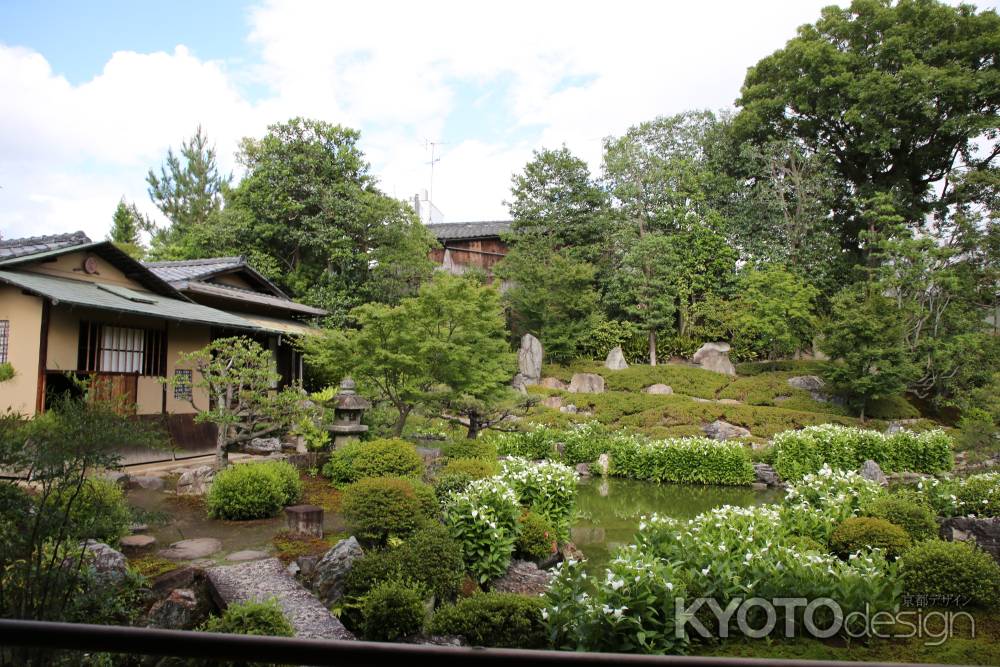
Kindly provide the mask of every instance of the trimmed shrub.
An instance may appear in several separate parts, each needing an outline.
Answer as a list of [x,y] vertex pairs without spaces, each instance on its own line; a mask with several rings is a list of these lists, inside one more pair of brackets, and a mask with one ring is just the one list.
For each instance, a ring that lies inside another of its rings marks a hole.
[[323,469],[323,474],[331,479],[334,485],[345,485],[364,478],[377,477],[403,477],[418,478],[422,476],[424,469],[423,460],[412,444],[400,439],[381,439],[368,442],[353,442],[335,451]]
[[469,475],[465,473],[450,473],[448,474],[439,474],[434,480],[434,486],[435,494],[439,502],[444,503],[450,494],[457,493],[462,493],[474,479]]
[[785,480],[795,480],[817,471],[825,464],[834,469],[855,470],[867,459],[873,459],[886,471],[940,472],[952,467],[951,438],[941,430],[918,433],[901,431],[888,435],[875,431],[830,424],[810,426],[798,431],[787,431],[777,434],[773,440],[775,470]]
[[539,514],[530,511],[522,514],[518,521],[519,529],[517,540],[515,544],[516,552],[523,558],[528,560],[539,561],[549,557],[557,551],[557,533],[550,523]]
[[497,472],[499,466],[495,460],[489,460],[477,458],[453,458],[448,460],[440,474],[444,476],[457,474],[466,476],[470,479],[479,479],[494,476]]
[[542,616],[544,601],[538,597],[528,597],[510,593],[498,593],[492,592],[479,594],[460,600],[455,604],[441,607],[433,617],[430,624],[430,633],[436,635],[458,635],[464,637],[468,643],[474,646],[534,649],[547,648],[547,637]]
[[282,508],[297,501],[301,495],[301,483],[293,466],[285,462],[264,462],[232,465],[217,473],[205,500],[209,515],[214,518],[234,520],[250,520],[275,516]]
[[830,546],[835,552],[844,557],[868,549],[881,549],[887,558],[895,558],[902,554],[911,545],[911,540],[904,529],[885,520],[871,517],[849,517],[839,524],[830,537]]
[[921,502],[912,494],[902,492],[883,495],[875,498],[862,507],[862,513],[867,516],[882,519],[903,528],[914,542],[936,538],[938,533],[938,526],[934,514],[929,507]]
[[913,547],[902,557],[900,569],[904,591],[909,595],[949,596],[953,599],[960,598],[968,599],[974,605],[987,608],[996,606],[1000,601],[1000,568],[989,554],[961,542],[927,541]]
[[[437,503],[432,489],[413,480],[395,477],[364,478],[348,486],[343,493],[342,510],[349,531],[368,544],[383,545],[390,536],[405,537],[426,523]],[[430,492],[429,509],[427,496]]]
[[424,593],[415,586],[396,581],[385,581],[374,586],[364,597],[361,604],[362,620],[362,630],[366,639],[376,641],[395,641],[420,632],[423,627],[425,618]]
[[471,458],[495,461],[497,458],[497,453],[495,445],[488,440],[482,439],[468,439],[456,440],[445,444],[442,448],[442,454],[449,459],[454,458]]
[[72,501],[68,517],[70,524],[69,533],[80,539],[94,539],[115,546],[120,538],[128,534],[132,518],[131,510],[124,493],[119,485],[109,480],[101,478],[90,478],[84,482],[78,494],[74,499],[67,489],[56,495],[55,501],[63,510]]
[[198,630],[207,632],[214,632],[231,634],[290,637],[294,636],[294,629],[285,617],[278,602],[273,598],[263,602],[249,601],[230,604],[221,615],[209,618]]
[[619,435],[611,441],[609,448],[610,458],[609,475],[641,480],[735,485],[749,485],[754,481],[755,476],[748,449],[739,442],[717,441],[702,437],[669,439],[657,441],[646,440],[640,437]]
[[501,432],[490,434],[490,442],[495,445],[498,455],[520,457],[532,460],[555,458],[555,444],[561,436],[561,431],[542,426],[537,426],[529,432]]

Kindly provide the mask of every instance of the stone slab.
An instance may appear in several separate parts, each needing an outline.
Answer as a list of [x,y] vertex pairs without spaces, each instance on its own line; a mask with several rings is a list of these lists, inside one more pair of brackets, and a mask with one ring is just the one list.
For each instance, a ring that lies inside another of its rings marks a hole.
[[192,560],[201,559],[212,555],[221,550],[221,541],[215,538],[194,538],[173,543],[167,548],[160,551],[159,555],[164,558],[171,560]]

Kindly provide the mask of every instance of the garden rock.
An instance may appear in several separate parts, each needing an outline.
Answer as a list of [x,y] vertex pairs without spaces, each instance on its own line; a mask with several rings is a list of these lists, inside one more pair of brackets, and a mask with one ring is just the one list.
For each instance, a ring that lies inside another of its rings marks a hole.
[[748,429],[731,424],[722,420],[717,420],[703,427],[703,430],[708,437],[720,441],[751,436],[751,432]]
[[147,616],[147,627],[176,630],[192,630],[207,619],[212,609],[212,605],[208,599],[200,598],[194,590],[185,588],[173,589],[166,598],[156,602],[150,609]]
[[664,395],[670,395],[674,393],[671,386],[664,384],[658,383],[650,386],[643,390],[646,394]]
[[421,457],[426,465],[430,465],[443,457],[442,448],[424,447],[416,446],[416,451]]
[[518,365],[520,374],[524,376],[524,385],[533,385],[538,383],[541,377],[541,372],[543,360],[543,349],[539,340],[531,334],[524,334],[521,339],[521,343],[518,353]]
[[570,393],[603,393],[605,390],[605,382],[603,377],[599,375],[591,373],[575,373],[572,377],[568,390]]
[[722,405],[741,405],[744,403],[741,401],[736,399],[725,398],[721,399],[717,399],[716,403]]
[[761,482],[752,482],[751,485],[751,489],[755,491],[764,491],[768,489],[768,484]]
[[231,562],[243,562],[267,558],[270,556],[267,552],[256,550],[241,550],[227,555],[225,559]]
[[517,373],[512,380],[510,386],[519,393],[523,394],[527,394],[527,390],[526,388],[529,383],[527,377],[520,373]]
[[919,420],[915,419],[904,419],[900,420],[896,420],[890,421],[886,429],[885,433],[891,435],[899,432],[905,430],[907,426],[915,424]]
[[604,364],[605,367],[612,370],[623,370],[629,367],[626,361],[621,346],[617,346],[609,351]]
[[764,463],[754,463],[753,466],[755,473],[755,477],[756,481],[771,486],[775,486],[779,484],[779,478],[775,470],[771,465]]
[[207,572],[211,592],[218,605],[223,608],[233,603],[252,600],[265,601],[275,597],[284,615],[295,631],[295,636],[301,638],[350,640],[355,638],[337,618],[333,616],[324,604],[307,590],[289,574],[278,559],[270,558],[228,566],[212,567]]
[[597,460],[597,467],[599,471],[602,476],[606,476],[608,474],[610,466],[610,458],[608,453],[602,453]]
[[585,463],[580,463],[575,466],[576,473],[582,477],[586,478],[591,476],[590,468],[589,464]]
[[711,343],[706,343],[697,350],[692,358],[692,361],[707,370],[733,376],[736,375],[735,367],[729,358],[730,344],[722,342],[715,342]]
[[179,588],[186,588],[207,594],[207,577],[204,569],[198,567],[189,566],[178,568],[160,575],[152,580],[150,586],[154,594],[160,598],[166,597],[170,591]]
[[534,562],[519,560],[514,560],[505,575],[494,581],[491,587],[493,591],[537,596],[547,591],[553,578],[553,574],[545,570],[540,569]]
[[973,542],[980,548],[989,553],[1000,564],[1000,517],[986,518],[964,517],[952,517],[944,520],[940,528],[940,535],[942,539],[953,541]]
[[576,405],[569,405],[559,407],[560,412],[573,414],[578,413],[578,409]]
[[116,581],[124,578],[127,574],[127,559],[123,554],[104,543],[93,540],[88,540],[83,543],[86,550],[91,556],[91,564],[98,575]]
[[565,390],[567,386],[565,383],[556,378],[552,377],[547,377],[542,379],[539,385],[544,388],[561,390]]
[[563,399],[559,396],[549,396],[541,401],[541,405],[547,408],[554,409],[558,409],[562,407]]
[[176,492],[178,496],[200,496],[206,494],[214,478],[215,472],[215,468],[211,466],[205,465],[185,470],[177,481]]
[[353,567],[354,561],[362,557],[365,553],[354,536],[347,539],[342,540],[329,550],[316,565],[315,572],[311,578],[311,588],[328,608],[333,606],[343,595],[346,583],[347,576]]
[[871,481],[875,482],[884,487],[888,487],[888,480],[882,470],[878,463],[868,458],[862,465],[859,471],[860,476]]
[[155,547],[157,541],[153,536],[140,534],[131,535],[121,538],[120,543],[121,551],[128,557],[136,557],[151,552]]
[[797,376],[788,378],[787,384],[791,387],[809,392],[814,401],[828,402],[830,397],[824,392],[825,384],[823,379],[815,375],[810,375],[806,376]]
[[281,451],[282,447],[279,437],[270,437],[268,438],[253,438],[243,449],[249,454],[268,455]]
[[214,554],[221,550],[221,541],[215,538],[194,538],[180,541],[173,543],[166,549],[160,551],[158,555],[169,560],[193,560],[205,558]]
[[129,482],[130,488],[142,488],[142,489],[158,491],[163,489],[165,485],[163,478],[152,476],[131,476]]
[[586,558],[582,551],[579,550],[573,542],[568,542],[560,547],[560,553],[564,561],[569,561],[571,560],[579,562],[587,559]]
[[108,471],[102,475],[103,478],[125,489],[129,488],[130,480],[129,474],[121,471]]

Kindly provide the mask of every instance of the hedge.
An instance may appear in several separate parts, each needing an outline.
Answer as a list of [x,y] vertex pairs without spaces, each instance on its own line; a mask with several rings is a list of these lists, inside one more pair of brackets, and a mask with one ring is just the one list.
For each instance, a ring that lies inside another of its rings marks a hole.
[[755,474],[748,449],[740,442],[721,442],[702,437],[649,440],[634,436],[620,436],[611,440],[609,450],[610,460],[609,475],[647,481],[734,485],[749,485],[755,480]]

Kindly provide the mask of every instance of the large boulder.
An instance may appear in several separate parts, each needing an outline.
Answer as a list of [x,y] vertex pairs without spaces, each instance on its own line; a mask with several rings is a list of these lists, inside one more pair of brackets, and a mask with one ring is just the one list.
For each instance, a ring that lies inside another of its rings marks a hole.
[[115,581],[123,579],[127,574],[127,559],[123,554],[104,543],[93,540],[88,540],[83,543],[89,557],[90,564],[99,577],[105,578]]
[[158,491],[163,489],[165,485],[164,481],[161,477],[149,475],[143,476],[130,476],[128,484],[130,488],[141,488],[147,490]]
[[355,561],[363,556],[364,552],[354,536],[347,539],[342,540],[329,550],[316,565],[311,581],[311,588],[328,609],[344,595],[347,576],[351,570]]
[[860,476],[871,481],[875,482],[884,487],[888,487],[888,480],[878,463],[868,458],[862,465],[859,471]]
[[707,436],[713,439],[721,441],[737,438],[748,437],[752,434],[748,429],[734,425],[722,420],[717,420],[704,426],[703,429]]
[[275,437],[270,437],[266,438],[254,438],[243,448],[247,453],[259,455],[268,455],[281,452],[282,446],[279,438]]
[[830,396],[826,393],[824,380],[818,376],[814,375],[808,375],[806,376],[797,376],[788,378],[787,383],[791,387],[809,392],[811,397],[815,400],[821,402],[830,402]]
[[179,496],[185,495],[192,496],[200,496],[206,494],[215,476],[215,468],[208,465],[205,465],[185,470],[181,475],[176,484],[176,494]]
[[524,378],[524,384],[529,385],[537,384],[541,377],[541,372],[543,360],[543,349],[539,340],[534,336],[530,334],[523,334],[518,354],[518,362],[519,372]]
[[546,388],[551,389],[566,390],[567,384],[554,377],[546,377],[540,381],[539,386]]
[[1000,564],[1000,517],[986,518],[964,517],[952,517],[944,520],[940,528],[940,537],[946,540],[971,542],[991,554],[996,561]]
[[195,590],[188,588],[179,588],[171,591],[165,598],[154,603],[147,614],[147,626],[153,628],[177,630],[192,630],[205,621],[213,609],[211,599],[204,595],[200,596]]
[[780,482],[779,476],[771,465],[764,463],[754,463],[753,466],[755,474],[755,478],[758,483],[762,483],[768,486],[777,486]]
[[645,388],[643,391],[648,394],[661,395],[668,395],[673,394],[673,389],[669,385],[658,383]]
[[570,393],[603,393],[605,390],[605,382],[603,377],[599,375],[591,373],[575,373],[572,377],[568,390]]
[[563,401],[562,397],[558,396],[548,396],[541,401],[541,405],[547,408],[554,409],[560,409],[563,405]]
[[534,562],[519,560],[513,560],[506,574],[494,581],[491,586],[492,591],[535,596],[541,595],[547,591],[554,576],[551,572],[539,568]]
[[729,375],[734,376],[736,375],[735,367],[729,358],[730,344],[722,342],[714,342],[712,343],[706,343],[697,350],[692,358],[692,361],[707,370]]
[[620,346],[616,346],[609,351],[604,364],[605,368],[612,370],[623,370],[628,368],[628,365],[625,359],[622,348]]

